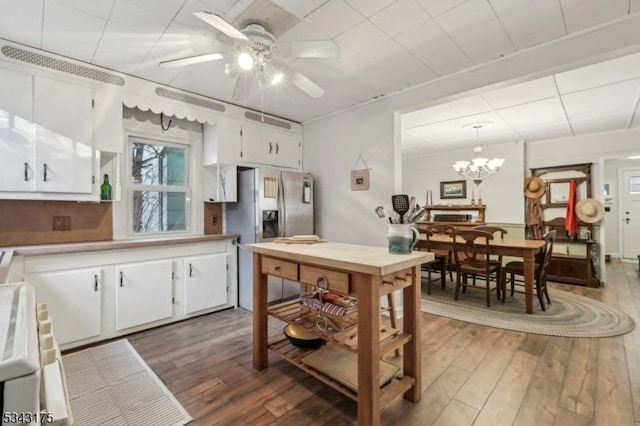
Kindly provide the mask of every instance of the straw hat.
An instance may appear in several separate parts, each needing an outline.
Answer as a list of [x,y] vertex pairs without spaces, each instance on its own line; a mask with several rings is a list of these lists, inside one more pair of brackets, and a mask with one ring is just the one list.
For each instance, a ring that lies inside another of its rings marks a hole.
[[575,212],[578,218],[582,221],[586,223],[594,223],[599,221],[603,218],[604,214],[604,208],[603,204],[599,201],[595,199],[591,198],[586,198],[578,202],[575,207]]
[[525,177],[524,188],[524,193],[525,197],[530,198],[538,198],[542,196],[546,191],[546,187],[544,181],[540,178],[536,176],[531,176],[526,178]]

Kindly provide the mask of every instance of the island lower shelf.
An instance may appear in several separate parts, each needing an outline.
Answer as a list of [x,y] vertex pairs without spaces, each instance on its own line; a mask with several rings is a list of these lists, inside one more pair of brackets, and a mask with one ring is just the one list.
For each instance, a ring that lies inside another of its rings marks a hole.
[[[282,358],[302,370],[336,390],[342,394],[357,402],[358,398],[357,390],[353,390],[323,372],[309,366],[302,359],[316,350],[310,349],[300,348],[293,345],[285,338],[270,343],[268,347]],[[415,383],[415,379],[411,377],[399,375],[392,378],[380,388],[380,408],[383,410],[389,406],[395,398],[407,392]]]
[[[316,328],[315,318],[312,314],[300,310],[299,301],[289,301],[269,307],[268,312],[269,315],[289,324],[294,324],[305,328],[309,332],[328,342],[339,345],[353,352],[357,352],[357,324],[345,330],[330,330],[323,331]],[[382,356],[396,349],[413,340],[411,335],[400,330],[384,324],[381,324],[379,331],[380,354]]]

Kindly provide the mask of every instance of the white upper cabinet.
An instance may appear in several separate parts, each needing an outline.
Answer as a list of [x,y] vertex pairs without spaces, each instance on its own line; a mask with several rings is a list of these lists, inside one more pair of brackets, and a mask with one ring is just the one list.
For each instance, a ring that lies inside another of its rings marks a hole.
[[[4,130],[0,132],[0,192],[4,192],[8,198],[34,198],[28,194],[43,193],[82,194],[86,196],[93,192],[94,153],[92,143],[92,93],[91,88],[20,71],[0,69],[0,128]],[[35,198],[47,198],[40,195]]]
[[0,69],[0,153],[0,191],[34,191],[35,185],[32,177],[35,157],[35,126],[33,122],[33,76],[23,73]]
[[261,164],[279,167],[295,169],[299,169],[301,165],[300,159],[301,155],[301,137],[295,134],[276,131],[261,127],[247,125],[242,127],[242,160],[244,163]]
[[239,121],[232,119],[220,119],[215,125],[207,124],[203,125],[203,139],[204,143],[203,152],[203,166],[211,165],[220,163],[238,165],[241,161],[241,127]]
[[93,147],[97,151],[122,154],[124,147],[123,112],[123,101],[122,96],[117,90],[105,88],[95,88],[93,94],[94,103],[93,106]]
[[36,154],[35,165],[36,191],[74,193],[92,193],[93,152],[92,145],[92,93],[90,88],[44,77],[36,76],[34,88],[34,121],[36,125]]

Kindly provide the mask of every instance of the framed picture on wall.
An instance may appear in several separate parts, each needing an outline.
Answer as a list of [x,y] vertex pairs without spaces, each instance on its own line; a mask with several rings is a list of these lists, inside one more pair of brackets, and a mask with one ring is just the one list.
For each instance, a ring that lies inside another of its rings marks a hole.
[[466,198],[466,180],[459,181],[448,181],[440,182],[440,199],[462,199]]

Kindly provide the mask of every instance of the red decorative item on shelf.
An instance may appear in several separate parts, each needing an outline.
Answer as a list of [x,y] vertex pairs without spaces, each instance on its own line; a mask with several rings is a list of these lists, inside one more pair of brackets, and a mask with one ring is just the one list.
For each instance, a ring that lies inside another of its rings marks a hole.
[[565,220],[565,228],[570,235],[577,235],[579,231],[578,219],[575,213],[576,197],[576,181],[572,180],[569,183],[569,194],[568,199],[567,210]]

